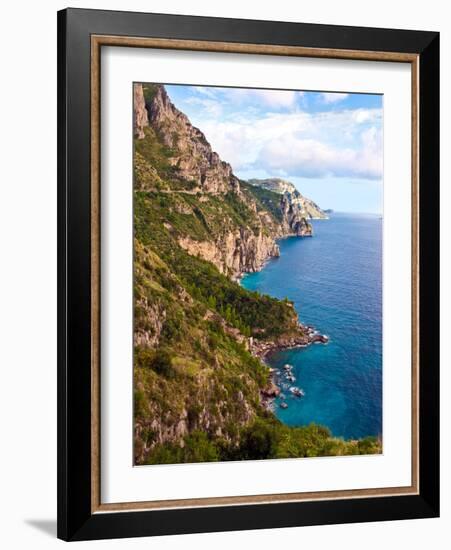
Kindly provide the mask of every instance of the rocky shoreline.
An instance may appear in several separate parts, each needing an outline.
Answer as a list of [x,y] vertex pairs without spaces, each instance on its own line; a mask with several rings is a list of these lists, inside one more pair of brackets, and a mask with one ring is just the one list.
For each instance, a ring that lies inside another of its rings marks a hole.
[[269,353],[288,349],[301,348],[317,343],[327,344],[330,341],[328,336],[320,333],[311,326],[299,324],[300,334],[297,336],[282,338],[276,341],[255,341],[251,338],[250,345],[250,350],[252,354],[260,359],[269,369],[269,373],[267,385],[260,391],[260,402],[265,409],[273,412],[273,407],[274,399],[281,394],[281,390],[278,370],[270,367],[266,358]]
[[307,326],[299,325],[300,330],[300,334],[298,335],[287,337],[282,337],[274,341],[259,341],[252,338],[250,340],[250,350],[253,355],[261,359],[264,359],[266,355],[272,352],[301,347],[306,347],[311,344],[318,343],[328,343],[329,337],[326,335],[321,334],[311,326]]
[[[269,374],[267,384],[264,388],[260,390],[260,402],[265,409],[274,413],[274,399],[280,395],[282,390],[278,383],[280,383],[278,370],[270,367],[265,357],[270,353],[290,349],[299,348],[303,348],[316,343],[326,344],[330,341],[328,336],[320,333],[312,325],[304,325],[298,321],[298,334],[280,337],[276,340],[258,340],[252,337],[248,338],[248,349],[252,355],[260,359],[269,368]],[[277,241],[286,238],[295,236],[302,237],[312,237],[313,231],[308,232],[290,233],[277,237],[276,245],[278,254],[267,254],[266,258],[254,270],[239,270],[237,274],[231,278],[236,282],[241,285],[241,281],[245,274],[254,271],[261,271],[272,258],[280,256]]]
[[[279,377],[276,369],[271,368],[266,358],[269,353],[296,348],[303,348],[316,343],[326,344],[330,341],[328,336],[320,333],[312,325],[304,325],[298,322],[298,334],[290,336],[283,336],[275,340],[258,340],[252,337],[248,338],[248,349],[252,355],[260,359],[269,368],[269,374],[267,384],[264,388],[260,390],[260,402],[266,410],[273,412],[273,407],[274,399],[280,395],[281,389],[277,382]],[[241,271],[234,280],[239,284],[246,272]],[[265,261],[257,271],[260,271],[271,258],[267,257]]]

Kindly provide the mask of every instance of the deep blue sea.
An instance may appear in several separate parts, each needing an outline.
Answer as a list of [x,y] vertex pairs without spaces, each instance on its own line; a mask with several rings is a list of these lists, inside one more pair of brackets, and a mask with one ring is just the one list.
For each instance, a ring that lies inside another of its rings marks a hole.
[[241,283],[244,287],[280,298],[287,297],[293,301],[301,322],[312,325],[320,332],[330,337],[329,344],[315,344],[306,348],[281,351],[268,356],[268,364],[279,369],[286,363],[293,365],[293,373],[296,378],[295,385],[303,389],[306,396],[299,398],[284,390],[288,409],[280,409],[280,399],[276,400],[274,411],[279,419],[288,425],[303,425],[313,422],[327,426],[334,435],[349,438],[357,438],[369,435],[381,435],[382,427],[382,221],[379,216],[334,213],[329,220],[313,220],[314,234],[312,238],[290,237],[279,241],[281,256],[268,262],[261,272],[244,275]]

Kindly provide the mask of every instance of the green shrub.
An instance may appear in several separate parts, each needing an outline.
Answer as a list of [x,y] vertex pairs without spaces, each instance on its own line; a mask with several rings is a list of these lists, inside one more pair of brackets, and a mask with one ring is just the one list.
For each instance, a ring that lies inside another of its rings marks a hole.
[[265,459],[272,458],[275,456],[277,445],[277,433],[275,425],[259,418],[254,424],[244,430],[240,446],[240,453],[243,459],[249,459],[253,460],[258,459]]
[[376,453],[381,452],[381,444],[378,439],[379,438],[373,437],[367,437],[358,441],[357,447],[358,449],[358,454],[372,454]]
[[169,378],[173,377],[175,372],[172,367],[172,358],[170,353],[166,350],[162,349],[157,349],[155,355],[151,364],[151,367],[156,373]]
[[136,389],[134,393],[134,414],[135,418],[140,417],[144,417],[147,413],[147,401],[146,396],[143,390]]
[[158,374],[167,378],[173,378],[175,375],[175,371],[172,366],[172,356],[170,352],[163,348],[159,348],[155,351],[147,348],[139,348],[136,354],[136,365],[137,365],[146,369],[151,369]]
[[176,444],[172,443],[168,443],[161,445],[155,447],[146,460],[146,464],[162,464],[185,463],[193,463],[219,461],[220,457],[220,448],[210,439],[206,433],[195,429],[189,436],[185,438],[183,448]]
[[183,449],[183,461],[188,463],[195,462],[204,462],[219,461],[219,453],[217,448],[213,441],[212,442],[204,431],[194,430],[189,436],[185,438],[185,445]]

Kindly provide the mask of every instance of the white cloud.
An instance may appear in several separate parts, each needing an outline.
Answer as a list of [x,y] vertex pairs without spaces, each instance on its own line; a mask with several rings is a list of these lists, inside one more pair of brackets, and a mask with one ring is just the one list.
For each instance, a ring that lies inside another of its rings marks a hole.
[[328,104],[333,104],[344,100],[350,95],[347,93],[342,93],[326,92],[320,94],[321,99],[323,103]]
[[[225,161],[230,162],[235,172],[250,170],[264,169],[268,175],[322,177],[337,176],[372,179],[380,178],[382,174],[382,135],[381,131],[382,115],[381,109],[365,109],[332,111],[312,113],[296,110],[267,113],[262,112],[256,113],[240,108],[235,115],[220,119],[202,115],[193,119],[193,123],[203,131],[213,147]],[[255,93],[263,90],[250,90]]]
[[257,160],[261,149],[269,142],[281,139],[285,136],[299,133],[312,131],[310,116],[305,113],[286,114],[274,113],[259,118],[245,119],[242,115],[230,120],[219,122],[215,120],[206,120],[202,122],[195,120],[195,124],[201,128],[214,149],[219,153],[221,157],[232,165],[235,170],[244,169],[254,164]]
[[318,178],[330,176],[372,179],[380,178],[382,174],[382,152],[373,129],[364,135],[363,145],[360,149],[342,148],[335,147],[313,139],[305,139],[288,136],[280,140],[267,143],[261,150],[256,163],[270,173],[288,176]]
[[210,98],[216,98],[216,96],[215,89],[213,88],[202,86],[193,86],[193,90],[194,90],[201,95],[206,96]]
[[297,94],[301,96],[302,92],[289,91],[285,90],[242,90],[244,98],[253,101],[258,102],[270,108],[293,107],[296,103]]
[[204,97],[199,97],[193,96],[184,100],[184,104],[200,106],[206,116],[214,118],[220,117],[223,111],[221,102],[220,102],[215,99],[210,98],[210,96]]
[[260,108],[264,107],[273,109],[288,108],[294,107],[298,98],[302,96],[304,92],[299,92],[288,90],[253,89],[243,88],[213,88],[197,86],[192,88],[199,96],[218,101],[222,101],[226,100],[229,106],[240,107],[244,105],[256,105]]
[[352,111],[352,118],[356,123],[361,124],[367,122],[372,122],[380,118],[381,118],[381,114],[380,110],[376,109],[367,109],[361,108]]

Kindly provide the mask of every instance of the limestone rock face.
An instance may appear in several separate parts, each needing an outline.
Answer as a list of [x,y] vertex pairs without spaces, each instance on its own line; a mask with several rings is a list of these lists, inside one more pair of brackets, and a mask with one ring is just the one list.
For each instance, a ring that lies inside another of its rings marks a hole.
[[[135,445],[135,461],[142,462],[154,446],[169,443],[176,444],[184,448],[184,437],[194,430],[198,430],[222,437],[227,441],[231,440],[230,436],[225,432],[224,427],[231,422],[238,422],[243,425],[247,425],[256,415],[255,410],[244,397],[240,390],[230,396],[225,386],[202,388],[197,396],[191,396],[199,403],[203,403],[218,393],[222,396],[217,402],[214,410],[204,405],[195,412],[187,410],[188,406],[182,403],[179,410],[174,410],[163,414],[158,404],[154,403],[150,404],[151,410],[148,423],[144,424],[140,423],[135,424],[135,436],[141,441],[140,445]],[[150,429],[153,434],[152,442],[147,442],[143,436],[144,431],[149,432]],[[230,413],[228,404],[232,399],[235,405],[235,410],[233,414]]]
[[146,108],[145,101],[142,84],[136,83],[134,85],[134,132],[136,137],[143,139],[145,135],[144,132],[144,127],[149,126],[148,115]]
[[178,172],[178,176],[188,181],[194,182],[198,190],[214,194],[222,194],[234,190],[239,192],[239,180],[234,176],[230,164],[222,161],[217,153],[213,151],[204,134],[197,128],[192,125],[187,116],[176,108],[170,100],[164,87],[157,86],[152,99],[147,105],[151,126],[157,130],[165,145],[172,150],[171,162]]
[[292,195],[285,192],[281,199],[280,207],[283,213],[283,223],[284,229],[287,234],[292,234],[303,237],[313,235],[313,227],[307,220],[306,212],[300,207],[299,203],[292,200]]
[[226,233],[222,238],[215,241],[197,241],[187,237],[179,240],[180,246],[193,256],[199,256],[215,265],[221,273],[224,273],[234,279],[238,278],[243,272],[255,272],[260,270],[263,266],[266,260],[271,257],[278,257],[280,254],[278,245],[275,242],[273,237],[266,235],[261,231],[256,235],[251,231],[245,228],[240,228],[239,230]]
[[137,302],[136,307],[141,309],[146,318],[147,321],[145,329],[136,329],[134,332],[134,344],[140,346],[152,348],[158,345],[161,333],[166,317],[166,312],[160,304],[151,303],[146,299],[142,299]]
[[279,194],[283,196],[285,202],[289,202],[297,212],[298,216],[308,219],[327,219],[327,213],[320,208],[315,202],[302,195],[291,182],[278,178],[270,178],[268,179],[252,179],[248,181],[251,185],[265,189]]

